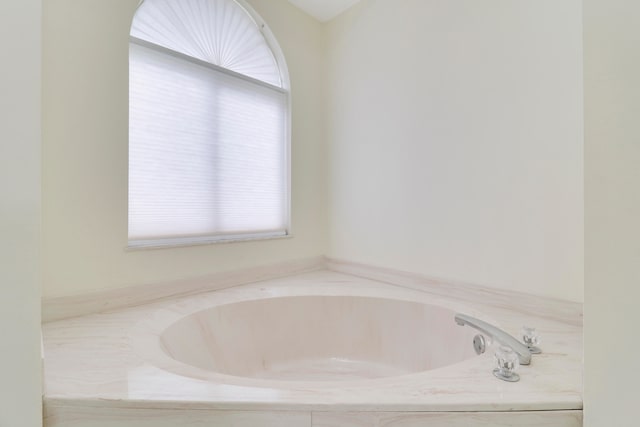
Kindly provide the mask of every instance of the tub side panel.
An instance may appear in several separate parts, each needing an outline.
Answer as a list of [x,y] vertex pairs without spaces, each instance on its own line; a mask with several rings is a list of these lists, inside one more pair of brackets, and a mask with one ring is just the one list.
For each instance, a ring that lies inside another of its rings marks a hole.
[[199,410],[183,409],[185,410],[133,409],[96,407],[46,406],[45,410],[44,427],[174,427],[178,426],[201,427],[221,426],[228,427],[311,427],[311,414],[306,412],[236,411]]
[[582,427],[582,411],[544,411],[526,412],[434,412],[430,413],[408,412],[360,412],[342,413],[316,412],[312,413],[312,427],[459,427],[507,427],[511,426],[528,427]]

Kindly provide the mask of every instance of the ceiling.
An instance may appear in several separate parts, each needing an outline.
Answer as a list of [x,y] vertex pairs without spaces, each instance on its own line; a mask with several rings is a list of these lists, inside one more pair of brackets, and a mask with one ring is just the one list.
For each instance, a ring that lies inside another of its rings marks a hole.
[[289,0],[289,2],[301,9],[321,22],[326,22],[332,19],[352,6],[361,0]]

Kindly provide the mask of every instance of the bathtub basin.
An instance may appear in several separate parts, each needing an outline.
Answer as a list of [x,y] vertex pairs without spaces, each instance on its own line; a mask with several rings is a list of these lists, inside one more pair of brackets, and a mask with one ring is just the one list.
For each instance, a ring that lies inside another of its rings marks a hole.
[[162,350],[174,360],[199,369],[232,376],[287,381],[318,381],[325,382],[392,377],[426,371],[457,363],[476,356],[471,345],[473,331],[469,328],[458,327],[453,320],[455,312],[440,306],[392,299],[357,296],[325,296],[319,295],[270,298],[246,301],[212,307],[189,315],[177,321],[161,333],[159,339]]

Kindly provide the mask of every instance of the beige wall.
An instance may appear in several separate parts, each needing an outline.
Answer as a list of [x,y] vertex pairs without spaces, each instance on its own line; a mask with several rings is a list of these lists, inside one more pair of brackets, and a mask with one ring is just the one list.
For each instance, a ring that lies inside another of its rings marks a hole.
[[366,0],[328,25],[329,78],[329,132],[330,256],[431,275],[577,301],[583,300],[583,226],[581,1],[577,0],[516,2],[504,0],[405,0],[401,1]]
[[[50,0],[44,3],[44,83],[43,214],[44,297],[51,297],[167,280],[202,276],[210,273],[323,254],[425,274],[582,301],[582,171],[581,28],[579,0],[517,3],[495,0],[488,3],[409,0],[398,2],[367,0],[325,28],[290,5],[286,0],[250,0],[275,33],[286,55],[293,85],[293,239],[126,252],[127,120],[127,37],[131,18],[138,1]],[[324,90],[327,62],[331,84]],[[331,157],[326,159],[325,140],[330,141]],[[325,123],[325,105],[330,106],[329,125]]]
[[638,425],[638,405],[640,374],[637,368],[640,342],[637,338],[640,319],[638,304],[640,297],[640,151],[640,30],[640,2],[617,0],[606,1],[584,0],[585,137],[585,395],[585,427],[613,426],[630,427]]
[[0,233],[2,243],[0,247],[0,364],[0,426],[36,427],[42,425],[41,398],[40,320],[40,256],[39,252],[41,203],[40,172],[41,128],[40,124],[41,102],[40,92],[41,84],[41,0],[21,0],[17,1],[0,1],[0,51],[2,55],[0,73]]
[[249,1],[267,23],[279,41],[287,60],[291,77],[293,99],[292,176],[293,185],[292,208],[294,238],[288,239],[129,252],[125,251],[127,239],[128,36],[130,23],[138,0],[46,0],[44,4],[43,131],[43,221],[44,297],[83,293],[95,290],[199,276],[246,267],[320,255],[326,251],[326,157],[324,140],[323,35],[321,25],[283,0],[253,0]]

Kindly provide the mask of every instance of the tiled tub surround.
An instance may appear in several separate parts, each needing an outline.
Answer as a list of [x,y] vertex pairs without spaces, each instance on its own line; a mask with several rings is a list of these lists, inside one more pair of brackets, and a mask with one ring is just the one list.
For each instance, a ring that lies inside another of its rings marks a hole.
[[[387,426],[391,427],[436,426],[582,426],[582,324],[581,305],[454,284],[447,285],[408,275],[357,265],[329,262],[326,269],[112,311],[50,322],[43,325],[45,349],[45,426],[68,427],[280,426]],[[456,326],[452,315],[458,311],[492,322],[515,336],[523,324],[536,326],[543,339],[543,352],[519,370],[522,380],[515,384],[494,379],[492,353],[476,356],[470,347],[474,329]]]

